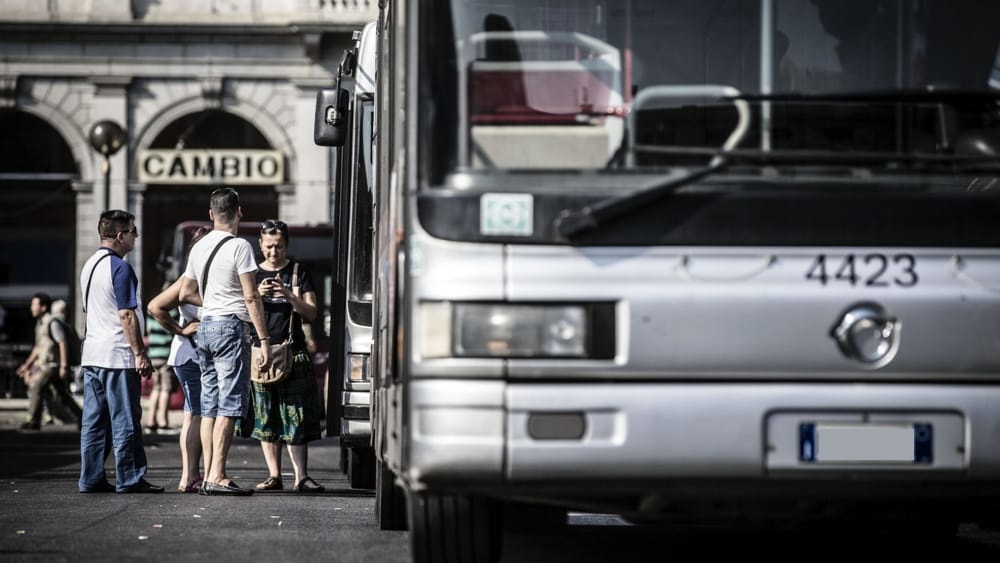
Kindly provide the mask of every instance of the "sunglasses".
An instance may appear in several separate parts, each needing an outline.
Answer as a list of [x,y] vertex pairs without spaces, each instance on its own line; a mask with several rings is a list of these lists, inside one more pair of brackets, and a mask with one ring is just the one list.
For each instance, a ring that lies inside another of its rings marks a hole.
[[128,229],[129,230],[122,231],[118,231],[118,234],[133,234],[137,239],[139,236],[137,228],[137,227],[133,226]]
[[287,225],[285,222],[278,220],[268,220],[261,223],[261,231],[267,231],[276,230],[284,232],[287,232]]

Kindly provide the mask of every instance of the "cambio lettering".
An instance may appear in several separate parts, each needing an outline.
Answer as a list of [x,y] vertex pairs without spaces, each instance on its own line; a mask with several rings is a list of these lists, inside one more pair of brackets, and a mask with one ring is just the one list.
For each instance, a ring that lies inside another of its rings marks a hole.
[[284,182],[284,159],[280,151],[266,150],[230,150],[226,149],[210,150],[194,150],[150,149],[139,152],[139,181],[144,183],[167,184],[171,183],[196,184],[212,184],[217,183],[238,184],[278,184]]

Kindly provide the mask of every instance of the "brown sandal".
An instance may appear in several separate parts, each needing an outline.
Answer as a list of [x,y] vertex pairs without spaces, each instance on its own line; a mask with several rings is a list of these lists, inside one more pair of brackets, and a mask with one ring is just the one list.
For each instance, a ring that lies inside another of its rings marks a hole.
[[262,491],[266,491],[283,490],[283,484],[281,478],[273,476],[269,476],[265,481],[260,483],[256,485],[256,490]]

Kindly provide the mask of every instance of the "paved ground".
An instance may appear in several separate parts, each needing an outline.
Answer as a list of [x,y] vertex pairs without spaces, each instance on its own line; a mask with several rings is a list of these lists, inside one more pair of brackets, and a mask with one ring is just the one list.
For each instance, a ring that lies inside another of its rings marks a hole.
[[[180,460],[177,436],[146,436],[145,442],[149,465],[148,481],[167,487],[167,492],[159,495],[77,494],[79,470],[79,436],[74,425],[50,424],[38,432],[20,432],[15,429],[25,416],[26,400],[0,399],[0,562],[11,561],[207,561],[218,562],[279,561],[398,562],[410,560],[405,532],[379,532],[372,516],[373,493],[351,489],[339,469],[339,444],[336,438],[327,438],[310,444],[310,474],[328,489],[324,494],[306,495],[289,491],[261,493],[241,498],[210,497],[176,492]],[[237,439],[232,446],[229,466],[231,476],[242,486],[251,486],[268,475],[257,441]],[[285,453],[285,482],[291,483],[290,464]],[[179,425],[181,413],[173,410],[170,423]]]

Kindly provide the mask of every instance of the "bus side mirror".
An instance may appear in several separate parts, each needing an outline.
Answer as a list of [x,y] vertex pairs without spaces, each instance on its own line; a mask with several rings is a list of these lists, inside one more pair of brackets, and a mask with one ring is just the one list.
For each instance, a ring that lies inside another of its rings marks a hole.
[[338,89],[322,89],[317,94],[314,121],[314,144],[321,146],[338,147],[343,145],[346,139],[347,131],[348,94],[346,90]]

